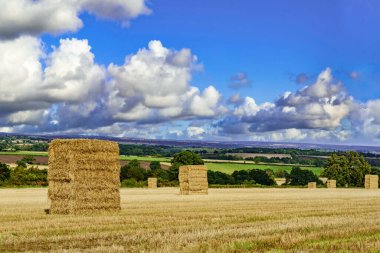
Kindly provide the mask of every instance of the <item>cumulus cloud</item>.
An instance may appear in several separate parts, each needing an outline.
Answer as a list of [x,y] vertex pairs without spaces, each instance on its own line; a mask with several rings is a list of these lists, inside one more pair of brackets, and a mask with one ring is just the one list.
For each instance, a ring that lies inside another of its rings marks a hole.
[[333,129],[340,126],[342,120],[349,115],[353,101],[352,97],[347,95],[341,83],[335,82],[332,76],[331,69],[328,68],[320,73],[315,83],[300,90],[295,93],[286,92],[275,102],[274,106],[267,106],[261,109],[257,108],[253,102],[244,107],[245,110],[239,110],[242,120],[251,124],[250,131],[270,131],[282,129],[289,129],[293,128],[300,129]]
[[193,55],[189,49],[183,49],[178,51],[170,49],[164,47],[160,41],[151,41],[147,48],[139,50],[137,53],[126,58],[124,65],[120,66],[112,64],[107,68],[112,79],[109,89],[110,93],[108,107],[116,120],[125,121],[164,121],[169,119],[199,117],[213,117],[226,110],[221,104],[221,95],[213,86],[209,86],[202,92],[196,87],[190,85],[193,70],[197,67],[197,58]]
[[236,89],[238,89],[246,87],[250,87],[252,83],[253,82],[249,79],[247,74],[243,72],[238,72],[230,78],[228,86],[231,88]]
[[125,25],[129,25],[129,20],[141,15],[146,14],[150,14],[151,10],[147,7],[144,0],[106,0],[108,1],[100,0],[82,0],[83,4],[82,3],[82,8],[95,15],[102,18],[113,20],[121,21]]
[[375,140],[380,141],[380,100],[371,100],[363,104],[357,104],[354,109],[351,113],[351,121],[353,129],[358,138],[360,138],[364,140],[371,141]]
[[60,45],[52,50],[50,54],[45,54],[40,39],[24,36],[11,41],[0,41],[0,118],[2,122],[0,126],[24,126],[24,131],[61,132],[85,129],[103,129],[107,126],[125,122],[150,124],[180,119],[185,120],[215,118],[227,111],[222,105],[221,93],[212,86],[207,87],[203,91],[190,84],[193,71],[198,68],[197,59],[189,49],[174,50],[165,48],[158,40],[150,42],[148,48],[139,50],[136,54],[128,56],[125,63],[121,66],[110,64],[107,69],[95,62],[95,57],[87,40],[69,39],[60,40]]
[[39,35],[44,33],[55,34],[60,34],[66,32],[74,32],[81,28],[83,24],[79,16],[81,12],[86,11],[102,18],[110,19],[120,21],[124,24],[128,24],[129,20],[141,15],[151,13],[147,7],[144,0],[111,0],[107,1],[93,0],[12,0],[0,0],[0,38],[7,39],[12,39],[24,35]]
[[47,66],[44,71],[44,82],[43,87],[49,98],[54,101],[73,102],[83,101],[85,97],[93,96],[100,92],[102,83],[105,78],[105,70],[94,62],[94,56],[89,45],[87,40],[68,39],[60,40],[60,46],[53,51],[49,56],[47,60]]
[[[72,120],[76,114],[71,112],[76,111],[82,115],[89,116],[88,111],[94,109],[100,101],[96,99],[101,92],[105,77],[105,70],[94,62],[94,56],[86,40],[61,40],[59,48],[54,48],[50,55],[44,54],[40,40],[32,37],[21,37],[13,41],[0,41],[0,116],[6,119],[2,121],[13,125],[46,123],[48,120],[62,123],[62,116]],[[55,115],[62,111],[62,107],[70,107],[74,109],[67,111],[58,119]],[[81,109],[76,108],[82,103]]]
[[44,99],[40,99],[40,94],[42,90],[42,66],[40,60],[45,56],[41,48],[41,43],[38,39],[30,37],[22,37],[13,41],[0,41],[0,116],[3,116],[7,114],[24,110],[39,110],[45,108],[49,105]]

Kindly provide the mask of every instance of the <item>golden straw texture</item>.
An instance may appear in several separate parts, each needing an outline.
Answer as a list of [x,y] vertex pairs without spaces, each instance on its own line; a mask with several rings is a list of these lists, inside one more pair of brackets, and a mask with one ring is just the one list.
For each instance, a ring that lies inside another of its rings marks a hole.
[[80,139],[68,139],[62,140],[58,139],[51,142],[49,146],[49,167],[48,176],[49,184],[48,197],[51,202],[50,213],[55,214],[72,214],[109,211],[116,211],[120,210],[120,181],[119,177],[120,173],[119,150],[117,143],[107,141]]

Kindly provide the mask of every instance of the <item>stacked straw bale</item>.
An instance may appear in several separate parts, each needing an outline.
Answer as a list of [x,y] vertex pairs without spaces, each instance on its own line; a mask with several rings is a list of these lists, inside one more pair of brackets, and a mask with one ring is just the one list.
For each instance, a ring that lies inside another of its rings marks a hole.
[[206,166],[202,165],[190,165],[186,166],[181,166],[179,169],[179,173],[180,193],[181,195],[202,194],[208,194],[208,185],[207,170]]
[[154,189],[157,188],[157,178],[148,178],[148,188]]
[[49,185],[48,196],[51,204],[50,209],[50,213],[55,214],[71,214],[88,213],[108,211],[116,211],[120,210],[120,173],[119,150],[117,143],[97,140],[71,139],[69,140],[55,140],[50,143],[49,148],[49,168],[48,175]]
[[308,188],[311,189],[316,189],[317,187],[317,186],[316,182],[309,182],[308,184]]
[[336,180],[327,180],[326,184],[327,188],[336,188]]
[[278,186],[284,185],[286,182],[286,178],[275,178],[275,181]]
[[365,189],[378,189],[378,179],[379,181],[378,175],[365,175]]

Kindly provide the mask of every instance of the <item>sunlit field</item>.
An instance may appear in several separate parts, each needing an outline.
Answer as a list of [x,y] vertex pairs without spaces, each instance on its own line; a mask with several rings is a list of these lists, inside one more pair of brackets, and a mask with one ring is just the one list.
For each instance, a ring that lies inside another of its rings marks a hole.
[[122,212],[115,214],[105,214],[77,216],[46,215],[43,210],[47,205],[47,188],[34,189],[0,189],[0,252],[32,251],[45,252],[75,252],[79,251],[92,252],[380,252],[380,190],[348,189],[210,189],[208,196],[179,196],[177,188],[160,188],[156,190],[144,189],[122,189]]
[[[248,164],[228,163],[206,163],[206,165],[209,170],[218,171],[228,174],[232,174],[235,171],[241,170],[256,169],[270,169],[274,171],[283,170],[290,172],[292,168],[295,165],[289,165],[283,164],[285,165],[273,164]],[[313,171],[316,175],[320,175],[322,168],[318,167],[304,166],[299,166],[303,169],[305,169]]]

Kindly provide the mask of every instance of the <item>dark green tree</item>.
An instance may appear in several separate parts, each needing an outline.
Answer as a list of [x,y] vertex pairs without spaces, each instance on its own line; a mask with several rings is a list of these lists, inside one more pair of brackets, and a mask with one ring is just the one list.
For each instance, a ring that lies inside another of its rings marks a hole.
[[156,161],[152,161],[150,164],[150,168],[153,172],[154,171],[161,169],[161,167],[160,162]]
[[317,182],[317,184],[321,184],[322,183],[319,179],[312,171],[308,170],[304,170],[297,166],[295,167],[293,167],[290,173],[287,177],[286,180],[287,184],[292,185],[306,185],[310,182]]
[[371,170],[371,167],[364,157],[358,153],[349,151],[340,155],[338,154],[333,154],[328,160],[325,169],[322,171],[321,176],[337,180],[337,185],[340,186],[345,186],[345,185],[358,187],[363,186],[364,182],[364,178],[366,174],[370,174]]
[[274,185],[276,184],[273,178],[273,171],[267,171],[259,169],[251,169],[253,170],[249,170],[249,174],[250,178],[256,182],[256,184],[265,185]]
[[208,174],[208,183],[211,184],[227,185],[231,185],[235,184],[235,182],[234,178],[230,175],[217,171],[213,171],[209,170],[207,174]]
[[134,179],[137,181],[143,181],[147,179],[147,171],[146,173],[145,169],[141,168],[139,163],[138,160],[132,160],[126,165],[121,168],[120,177],[120,181],[122,181],[126,179]]
[[10,177],[11,172],[8,166],[8,165],[1,163],[0,164],[0,184],[1,184],[8,180]]
[[176,180],[178,180],[178,171],[180,166],[185,165],[203,165],[204,163],[202,159],[199,155],[194,153],[190,151],[182,151],[182,152],[175,154],[171,162],[172,164],[170,171],[170,179],[171,181]]

